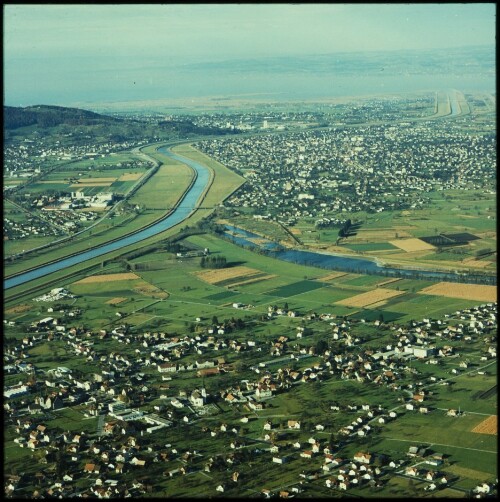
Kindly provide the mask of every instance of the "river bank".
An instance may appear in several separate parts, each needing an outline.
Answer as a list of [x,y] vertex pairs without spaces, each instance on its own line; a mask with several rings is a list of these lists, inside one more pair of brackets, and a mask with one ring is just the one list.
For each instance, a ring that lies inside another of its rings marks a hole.
[[226,231],[222,234],[227,239],[236,244],[284,261],[321,268],[370,275],[380,275],[390,277],[399,277],[463,283],[496,285],[496,277],[492,276],[439,271],[422,268],[388,265],[375,258],[362,258],[323,251],[311,251],[286,248],[277,243],[264,238],[259,235],[231,225],[226,225]]

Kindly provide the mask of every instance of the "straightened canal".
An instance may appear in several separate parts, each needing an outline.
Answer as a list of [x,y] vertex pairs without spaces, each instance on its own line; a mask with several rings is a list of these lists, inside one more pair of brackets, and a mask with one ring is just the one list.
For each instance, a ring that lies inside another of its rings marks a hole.
[[166,147],[160,147],[158,151],[191,167],[195,173],[194,181],[174,210],[162,219],[145,228],[124,237],[88,250],[50,263],[13,276],[4,280],[4,290],[14,287],[89,260],[139,242],[165,231],[185,220],[196,208],[200,199],[210,184],[210,170],[195,161],[173,153]]
[[[247,239],[255,237],[262,240],[261,236],[228,225],[225,237],[242,246],[263,252],[269,256],[288,262],[328,269],[347,271],[355,273],[436,280],[455,282],[488,284],[496,285],[496,276],[474,275],[464,273],[442,272],[422,269],[398,268],[391,268],[372,260],[348,257],[342,255],[281,248],[278,244],[270,241],[259,246]],[[191,187],[186,192],[177,207],[161,220],[141,230],[111,242],[11,277],[4,280],[4,290],[11,288],[91,259],[139,242],[171,228],[186,219],[196,208],[203,194],[210,184],[210,170],[195,161],[173,153],[166,147],[161,147],[158,151],[191,167],[195,172],[195,179]]]

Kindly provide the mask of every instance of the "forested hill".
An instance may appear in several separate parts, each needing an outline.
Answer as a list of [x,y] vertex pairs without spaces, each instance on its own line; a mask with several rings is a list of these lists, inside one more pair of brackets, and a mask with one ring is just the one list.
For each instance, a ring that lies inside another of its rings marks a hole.
[[115,141],[121,141],[127,139],[171,139],[184,138],[202,135],[236,134],[238,131],[227,129],[198,126],[188,119],[165,121],[131,118],[117,118],[81,109],[44,105],[22,107],[4,106],[4,141],[8,141],[14,136],[28,136],[36,131],[55,136],[66,135],[70,133],[81,133],[95,137],[100,137],[104,140],[111,139]]
[[15,129],[28,126],[35,125],[42,127],[54,127],[61,124],[72,125],[94,125],[106,123],[117,123],[120,119],[102,115],[93,112],[80,109],[55,106],[41,105],[22,108],[16,107],[4,106],[4,129]]

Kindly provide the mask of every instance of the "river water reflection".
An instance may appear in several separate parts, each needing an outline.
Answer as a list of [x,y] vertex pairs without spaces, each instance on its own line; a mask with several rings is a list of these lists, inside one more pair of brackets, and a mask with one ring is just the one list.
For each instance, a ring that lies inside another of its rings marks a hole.
[[[225,237],[242,246],[251,248],[265,253],[272,257],[285,261],[328,269],[345,271],[364,274],[373,274],[394,277],[404,277],[469,283],[496,284],[496,277],[488,276],[480,276],[422,270],[416,270],[385,267],[375,261],[326,253],[286,249],[276,243],[241,229],[228,225],[225,233]],[[169,151],[167,147],[163,147],[158,150],[168,156],[192,167],[196,174],[195,180],[192,186],[186,193],[178,206],[166,217],[146,228],[127,236],[114,241],[14,276],[4,280],[4,290],[23,284],[30,281],[100,256],[146,239],[171,228],[186,219],[195,208],[200,198],[210,182],[210,172],[206,167],[190,159],[175,154]],[[258,242],[252,242],[256,238]]]
[[271,257],[292,263],[334,270],[345,271],[354,273],[380,275],[391,277],[398,277],[468,283],[496,284],[496,277],[442,272],[420,269],[408,269],[387,267],[377,261],[360,258],[353,258],[342,255],[331,253],[287,249],[272,241],[255,234],[231,225],[226,225],[225,237],[238,245],[262,252]]

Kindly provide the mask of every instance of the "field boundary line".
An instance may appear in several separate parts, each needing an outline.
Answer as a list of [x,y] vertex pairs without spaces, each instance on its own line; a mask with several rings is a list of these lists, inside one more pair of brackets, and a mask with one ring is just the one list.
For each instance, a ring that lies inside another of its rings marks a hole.
[[[486,453],[497,454],[497,451],[483,450],[479,449],[460,446],[447,444],[434,443],[430,443],[430,447],[435,446],[442,446],[460,449],[462,449],[481,452]],[[403,439],[382,437],[384,440],[388,440],[404,442],[416,443],[420,442],[417,440],[413,440]]]

